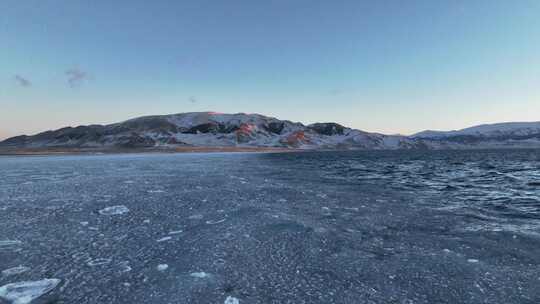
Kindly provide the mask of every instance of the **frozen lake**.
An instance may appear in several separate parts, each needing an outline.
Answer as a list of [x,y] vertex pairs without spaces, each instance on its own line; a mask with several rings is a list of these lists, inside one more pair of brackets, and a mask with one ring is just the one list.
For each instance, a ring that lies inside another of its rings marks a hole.
[[540,303],[540,150],[517,151],[407,152],[338,152],[226,154],[175,154],[22,157],[0,157],[0,303],[49,303],[407,303]]

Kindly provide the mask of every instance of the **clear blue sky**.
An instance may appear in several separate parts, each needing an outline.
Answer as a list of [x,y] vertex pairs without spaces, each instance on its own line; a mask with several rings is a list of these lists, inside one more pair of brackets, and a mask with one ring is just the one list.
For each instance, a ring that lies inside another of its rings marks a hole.
[[141,115],[174,113],[192,111],[255,112],[301,122],[332,121],[369,131],[406,134],[426,129],[455,129],[481,123],[501,121],[540,121],[540,0],[434,0],[416,1],[352,0],[330,1],[298,0],[180,0],[176,1],[108,0],[83,1],[75,0],[1,0],[0,8],[0,138],[70,125],[114,122]]

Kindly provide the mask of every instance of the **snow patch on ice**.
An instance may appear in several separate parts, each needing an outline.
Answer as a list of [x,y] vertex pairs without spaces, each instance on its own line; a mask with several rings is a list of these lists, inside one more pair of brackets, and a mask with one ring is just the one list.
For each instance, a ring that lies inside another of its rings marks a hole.
[[164,271],[168,269],[169,268],[168,264],[161,264],[157,265],[156,269],[159,271]]
[[27,281],[8,284],[0,287],[0,297],[8,301],[13,304],[27,304],[38,298],[51,291],[60,283],[60,279],[45,279],[38,281]]
[[102,215],[109,215],[107,216],[114,215],[119,215],[124,214],[130,211],[126,206],[122,205],[115,205],[117,206],[112,206],[99,210],[99,213]]

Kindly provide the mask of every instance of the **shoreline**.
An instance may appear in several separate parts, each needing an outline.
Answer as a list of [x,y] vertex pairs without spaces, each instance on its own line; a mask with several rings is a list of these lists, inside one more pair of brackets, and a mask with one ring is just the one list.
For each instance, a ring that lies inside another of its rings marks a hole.
[[268,147],[185,147],[157,148],[153,147],[151,148],[111,148],[107,149],[97,148],[0,148],[0,156],[49,156],[72,155],[101,155],[124,154],[131,154],[154,153],[165,154],[188,153],[280,153],[301,152],[307,150],[290,148]]

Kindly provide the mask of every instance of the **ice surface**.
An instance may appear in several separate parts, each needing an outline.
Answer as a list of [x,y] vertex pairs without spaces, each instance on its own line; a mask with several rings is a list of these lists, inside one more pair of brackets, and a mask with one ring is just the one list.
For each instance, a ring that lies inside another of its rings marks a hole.
[[114,215],[119,215],[124,214],[130,211],[126,206],[122,205],[115,205],[117,206],[112,206],[99,210],[99,213],[103,215],[109,215],[107,216]]
[[28,267],[22,266],[19,266],[7,269],[6,269],[1,272],[3,274],[1,275],[7,276],[11,275],[20,274],[28,271],[31,269]]
[[0,297],[14,304],[27,304],[36,299],[51,291],[60,283],[60,279],[45,279],[38,281],[27,281],[15,283],[8,284],[0,287]]
[[157,265],[156,269],[159,271],[164,271],[168,269],[169,268],[168,264],[161,264]]
[[[97,303],[223,303],[228,296],[237,298],[240,303],[389,303],[454,303],[475,304],[481,301],[492,304],[537,303],[540,238],[527,232],[540,233],[540,187],[527,186],[528,181],[540,180],[540,153],[536,151],[507,151],[503,152],[405,151],[262,154],[226,154],[122,155],[0,158],[0,256],[0,271],[20,265],[31,267],[28,272],[7,276],[0,273],[0,286],[15,282],[53,277],[63,280],[50,294],[32,302],[38,304],[58,296],[58,303],[92,304]],[[130,209],[130,213],[108,217],[97,212],[102,208],[122,204]],[[47,178],[76,170],[81,172],[60,181]],[[32,185],[20,186],[30,175],[41,179]],[[164,195],[146,193],[152,189],[164,189]],[[158,263],[170,265],[164,272],[157,271]],[[245,177],[249,185],[242,184],[232,176]],[[137,180],[135,185],[122,184],[125,179]],[[9,304],[13,302],[0,297],[0,303]],[[168,236],[169,242],[155,242]],[[478,259],[476,265],[467,259]]]

